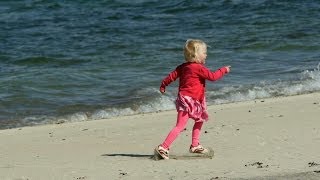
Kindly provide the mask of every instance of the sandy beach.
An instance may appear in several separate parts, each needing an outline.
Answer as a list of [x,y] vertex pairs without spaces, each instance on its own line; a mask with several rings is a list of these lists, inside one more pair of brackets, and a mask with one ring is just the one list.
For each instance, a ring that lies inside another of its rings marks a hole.
[[[312,93],[312,94],[284,97],[210,106],[209,111],[210,120],[204,125],[201,140],[202,146],[213,147],[215,154],[213,159],[192,159],[155,161],[151,159],[154,147],[161,143],[175,123],[176,117],[176,112],[172,111],[120,117],[102,120],[48,125],[0,130],[0,180],[74,180],[78,179],[91,180],[122,179],[250,179],[320,179],[320,93]],[[186,129],[174,143],[170,150],[171,154],[186,154],[190,144],[192,120],[190,120]]]

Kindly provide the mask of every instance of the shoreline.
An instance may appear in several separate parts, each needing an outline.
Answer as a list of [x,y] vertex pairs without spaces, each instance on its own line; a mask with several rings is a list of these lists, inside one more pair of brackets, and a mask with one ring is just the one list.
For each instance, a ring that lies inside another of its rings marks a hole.
[[[33,127],[60,124],[74,123],[78,122],[97,121],[111,119],[122,117],[150,114],[156,113],[160,113],[168,111],[175,111],[174,103],[170,101],[173,109],[163,109],[145,112],[135,112],[131,108],[132,112],[122,114],[120,113],[115,115],[111,115],[104,118],[100,117],[101,118],[95,118],[94,112],[87,112],[83,111],[75,112],[68,114],[56,116],[52,116],[44,117],[42,121],[33,120],[29,121],[22,118],[18,119],[10,119],[16,123],[12,125],[8,123],[9,119],[2,119],[2,124],[0,124],[0,130],[14,129],[18,128]],[[216,106],[234,104],[250,102],[262,101],[270,99],[284,98],[288,97],[306,95],[316,93],[320,93],[320,91],[312,91],[312,92],[296,94],[292,95],[285,95],[269,97],[255,99],[253,100],[245,99],[240,101],[222,102],[215,104],[207,103],[208,107],[212,106]],[[26,119],[31,118],[29,119],[36,118],[36,119],[39,117],[27,116]],[[98,112],[101,110],[94,111]]]
[[[285,178],[302,176],[311,178],[320,176],[320,155],[318,151],[320,147],[320,92],[308,94],[282,97],[208,106],[210,120],[204,124],[201,136],[201,143],[205,146],[214,148],[215,154],[214,159],[156,161],[150,160],[154,147],[161,143],[175,123],[176,115],[175,110],[144,114],[117,117],[109,119],[58,124],[51,124],[0,130],[0,179],[114,179],[256,179],[266,179],[274,177]],[[189,120],[186,130],[180,134],[169,151],[175,154],[183,154],[187,152],[191,141],[192,120]]]
[[[146,112],[138,112],[126,114],[117,115],[105,118],[97,119],[91,118],[91,117],[93,113],[87,112],[78,112],[72,113],[68,115],[64,115],[59,118],[53,120],[53,119],[41,122],[34,122],[26,123],[22,125],[11,126],[6,128],[7,127],[0,127],[0,131],[3,130],[22,128],[29,127],[33,127],[44,126],[48,125],[61,124],[76,123],[81,122],[96,121],[105,120],[118,118],[132,116],[137,116],[149,114],[160,113],[170,111],[175,111],[175,109],[168,109],[166,110],[161,110]],[[315,91],[317,92],[301,93],[302,94],[289,95],[279,96],[260,98],[252,100],[245,100],[241,101],[227,102],[216,104],[212,104],[208,105],[208,109],[211,106],[223,106],[231,104],[236,104],[249,102],[253,102],[262,101],[270,99],[284,98],[288,97],[306,95],[316,93],[320,93],[320,91]],[[67,119],[71,117],[75,117],[77,119]],[[16,120],[17,122],[21,120]]]

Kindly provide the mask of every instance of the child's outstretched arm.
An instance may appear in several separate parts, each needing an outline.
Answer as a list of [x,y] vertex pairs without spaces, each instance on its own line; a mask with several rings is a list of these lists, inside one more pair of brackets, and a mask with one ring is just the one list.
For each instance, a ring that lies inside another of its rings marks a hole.
[[209,68],[204,67],[201,69],[201,73],[203,77],[203,78],[207,79],[211,81],[215,81],[221,78],[226,74],[230,72],[230,70],[231,66],[226,66],[221,68],[220,68],[217,70],[213,72],[208,69]]
[[175,81],[178,77],[178,72],[176,68],[175,70],[171,72],[168,76],[163,79],[161,85],[160,84],[160,89],[159,89],[161,93],[164,93],[165,91],[166,86],[167,86],[171,83]]

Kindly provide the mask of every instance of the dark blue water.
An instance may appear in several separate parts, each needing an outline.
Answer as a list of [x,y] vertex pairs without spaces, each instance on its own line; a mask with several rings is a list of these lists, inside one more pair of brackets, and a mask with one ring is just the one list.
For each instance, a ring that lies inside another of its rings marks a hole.
[[280,96],[285,96],[320,91],[320,1],[316,0],[299,1],[295,0],[259,0],[255,1],[233,0],[168,1],[126,0],[121,1],[113,0],[97,1],[27,0],[23,1],[0,1],[0,129],[49,123],[92,120],[132,114],[152,112],[163,110],[174,109],[173,99],[175,99],[177,83],[171,85],[163,97],[157,90],[163,77],[183,61],[182,47],[186,40],[190,38],[203,39],[209,46],[207,64],[212,70],[225,65],[232,65],[232,73],[217,83],[208,83],[207,92],[208,104],[216,104]]

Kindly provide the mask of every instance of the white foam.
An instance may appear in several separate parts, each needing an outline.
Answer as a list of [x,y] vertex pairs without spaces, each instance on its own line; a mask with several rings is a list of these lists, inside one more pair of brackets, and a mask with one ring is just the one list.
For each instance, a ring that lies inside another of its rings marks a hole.
[[86,121],[88,120],[88,117],[86,113],[82,112],[77,112],[79,113],[75,113],[73,114],[68,118],[70,122],[73,122]]
[[[231,102],[244,101],[265,98],[273,97],[278,96],[287,96],[300,94],[313,92],[320,91],[320,72],[319,70],[320,62],[316,69],[311,71],[307,70],[297,75],[296,79],[300,79],[295,81],[289,81],[285,82],[283,81],[269,82],[271,83],[262,82],[258,84],[252,85],[252,87],[238,86],[240,87],[234,88],[226,87],[218,90],[226,94],[210,92],[211,96],[213,96],[212,104],[218,104]],[[214,98],[215,96],[219,96],[219,98]]]
[[118,116],[129,115],[137,114],[130,108],[124,108],[120,109],[114,108],[110,108],[108,109],[102,110],[98,110],[92,114],[91,119],[97,120],[100,119],[106,119]]
[[164,95],[156,99],[156,100],[140,106],[137,111],[140,113],[144,113],[155,112],[161,110],[170,110],[175,108],[174,101],[174,99],[172,97]]

